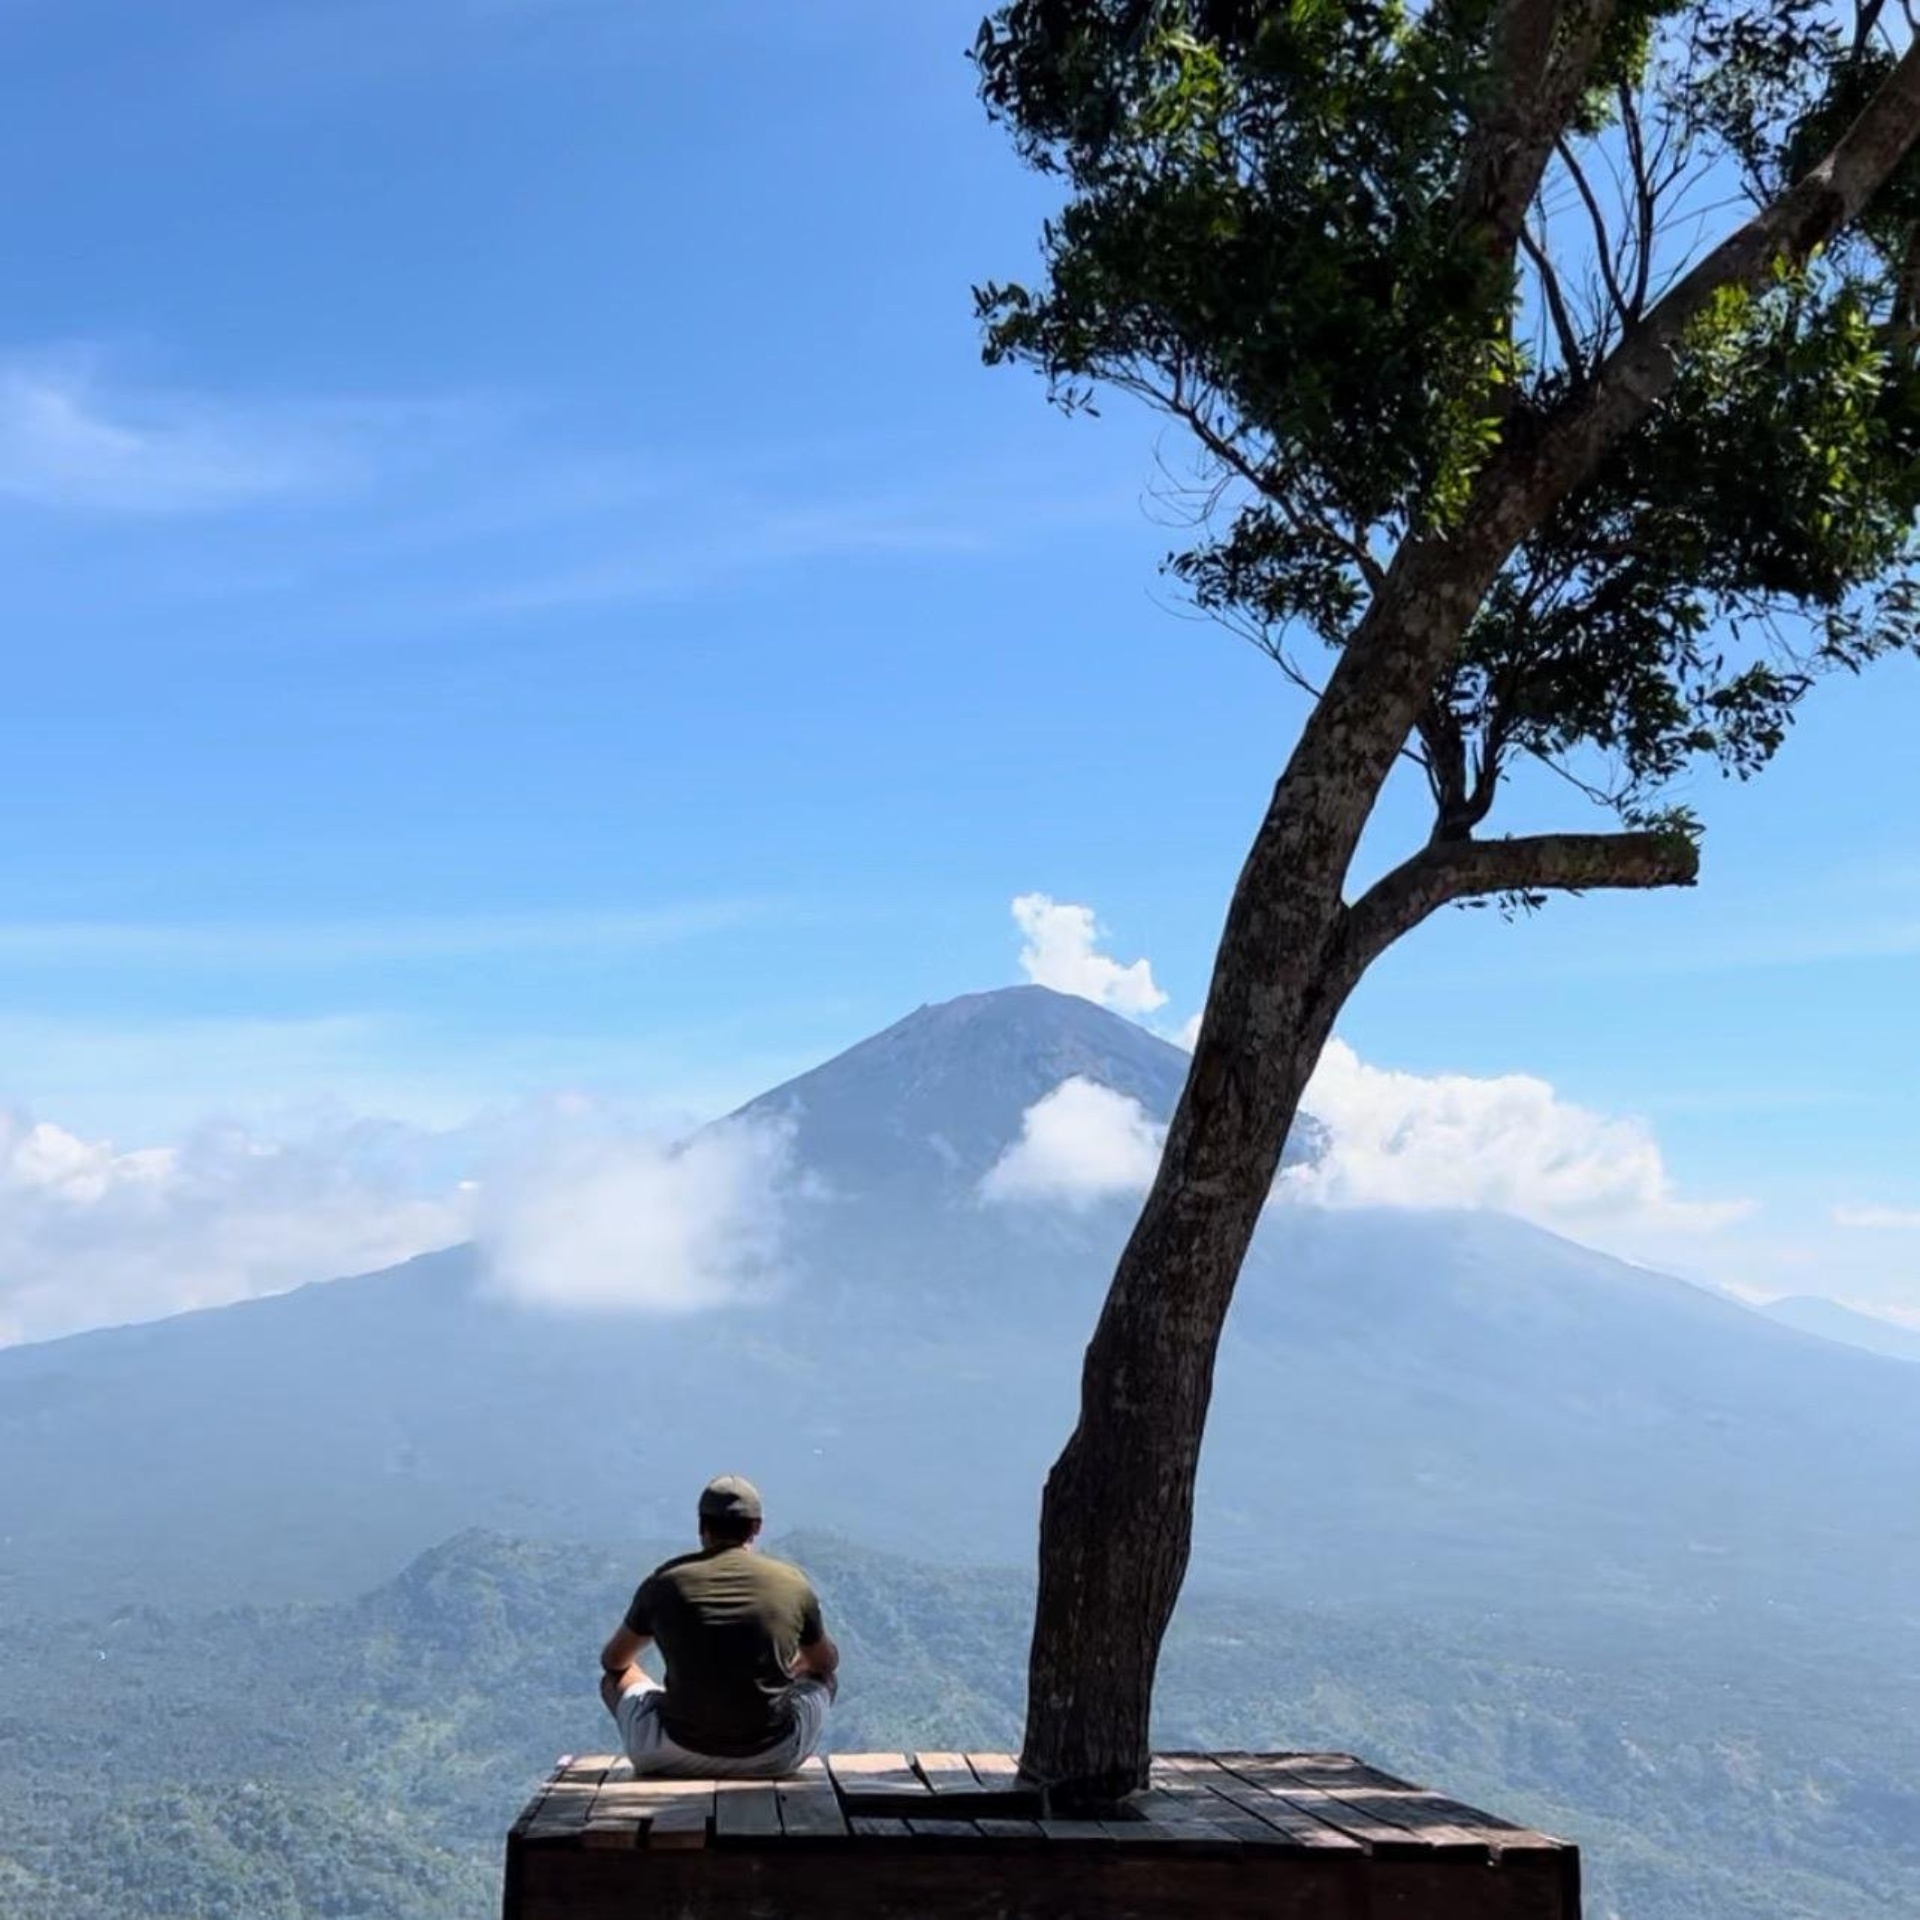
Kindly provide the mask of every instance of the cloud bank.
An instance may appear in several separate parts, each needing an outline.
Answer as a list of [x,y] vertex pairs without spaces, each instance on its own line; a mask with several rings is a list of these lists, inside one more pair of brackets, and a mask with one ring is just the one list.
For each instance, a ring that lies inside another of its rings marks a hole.
[[124,1150],[15,1111],[0,1110],[0,1345],[230,1303],[318,1279],[380,1268],[465,1237],[471,1194],[456,1182],[421,1192],[394,1150],[403,1130],[365,1122],[320,1129],[297,1141],[269,1141],[232,1126],[202,1126],[177,1146]]
[[1057,902],[1041,892],[1017,896],[1011,903],[1012,916],[1025,939],[1019,962],[1030,982],[1081,997],[1123,1014],[1147,1014],[1165,1005],[1168,997],[1154,982],[1149,961],[1143,958],[1124,965],[1097,950],[1102,933],[1089,906]]
[[[1276,1191],[1281,1200],[1332,1207],[1372,1206],[1500,1211],[1598,1242],[1638,1246],[1707,1234],[1741,1220],[1753,1210],[1749,1201],[1699,1201],[1680,1197],[1654,1137],[1642,1122],[1600,1114],[1562,1099],[1547,1082],[1527,1076],[1425,1076],[1373,1067],[1337,1039],[1327,1046],[1302,1106],[1327,1129],[1328,1145],[1317,1161],[1286,1170]],[[1112,1197],[1144,1194],[1157,1169],[1166,1132],[1136,1101],[1082,1076],[1065,1081],[1024,1113],[1020,1136],[982,1180],[981,1198],[994,1202],[1052,1202],[1080,1210]],[[1887,1209],[1862,1209],[1860,1225],[1920,1224]]]
[[1528,1076],[1424,1076],[1369,1066],[1337,1038],[1325,1050],[1302,1103],[1330,1132],[1330,1148],[1318,1162],[1285,1175],[1287,1193],[1318,1204],[1495,1209],[1569,1232],[1609,1228],[1695,1233],[1723,1227],[1752,1211],[1748,1201],[1702,1202],[1679,1199],[1657,1142],[1643,1122],[1603,1115],[1561,1099],[1547,1082]]

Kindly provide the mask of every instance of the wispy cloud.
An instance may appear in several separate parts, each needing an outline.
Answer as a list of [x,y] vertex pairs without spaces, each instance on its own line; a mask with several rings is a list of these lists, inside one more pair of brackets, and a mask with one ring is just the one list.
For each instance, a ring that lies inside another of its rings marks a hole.
[[623,550],[569,567],[508,578],[414,603],[415,617],[449,619],[501,618],[568,609],[668,600],[706,591],[717,581],[790,564],[833,558],[965,556],[993,546],[998,513],[965,498],[939,503],[851,498],[795,509],[770,498],[714,502],[700,525],[655,532],[623,541]]
[[359,962],[423,961],[484,955],[643,950],[737,929],[773,912],[771,902],[741,899],[683,903],[631,912],[399,917],[315,922],[117,922],[83,921],[0,922],[0,964],[139,963],[197,967],[257,966],[332,967]]
[[0,495],[37,505],[121,513],[193,513],[294,492],[335,477],[319,447],[265,433],[198,400],[178,395],[107,396],[81,371],[15,363],[0,365]]
[[128,378],[102,349],[84,344],[32,351],[0,350],[0,503],[97,515],[157,517],[229,513],[297,499],[352,495],[432,457],[435,448],[463,444],[477,426],[489,426],[492,404],[454,396],[253,396]]
[[1880,1205],[1837,1205],[1831,1209],[1830,1217],[1835,1225],[1844,1229],[1871,1231],[1920,1231],[1920,1208]]

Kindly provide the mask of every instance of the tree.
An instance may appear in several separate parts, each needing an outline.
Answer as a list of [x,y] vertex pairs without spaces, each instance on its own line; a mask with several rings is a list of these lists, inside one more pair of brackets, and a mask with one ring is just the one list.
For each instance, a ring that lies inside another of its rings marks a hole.
[[[1252,638],[1314,698],[1232,894],[1184,1096],[1085,1357],[1078,1423],[1046,1482],[1024,1766],[1066,1800],[1103,1801],[1144,1784],[1153,1671],[1188,1559],[1193,1489],[1219,1333],[1303,1089],[1338,1012],[1373,959],[1447,902],[1536,906],[1553,891],[1692,885],[1700,826],[1671,789],[1702,762],[1744,778],[1769,762],[1814,683],[1916,645],[1913,523],[1920,500],[1920,56],[1906,8],[1776,0],[1007,0],[982,26],[973,54],[985,103],[1028,162],[1062,182],[1064,205],[1043,231],[1044,282],[979,289],[988,361],[1031,365],[1069,411],[1117,389],[1181,423],[1195,453],[1195,541],[1167,563],[1200,607]],[[1478,838],[1516,764],[1529,758],[1563,773],[1614,817],[1609,831]],[[1435,808],[1427,843],[1349,900],[1349,865],[1390,771],[1406,757],[1422,768]]]

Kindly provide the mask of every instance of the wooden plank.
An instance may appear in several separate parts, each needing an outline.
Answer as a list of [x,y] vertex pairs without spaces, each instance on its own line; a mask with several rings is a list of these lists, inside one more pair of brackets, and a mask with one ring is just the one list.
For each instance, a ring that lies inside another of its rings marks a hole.
[[1315,1756],[1285,1762],[1286,1772],[1310,1785],[1351,1798],[1360,1794],[1377,1795],[1385,1818],[1397,1817],[1387,1808],[1400,1807],[1421,1827],[1449,1827],[1468,1834],[1495,1849],[1541,1850],[1563,1848],[1570,1844],[1563,1839],[1515,1823],[1402,1779],[1348,1756]]
[[924,1818],[916,1816],[909,1819],[907,1825],[915,1837],[978,1840],[980,1836],[978,1827],[971,1821],[946,1818]]
[[1178,1818],[1169,1818],[1164,1824],[1191,1828],[1204,1833],[1216,1833],[1236,1846],[1283,1851],[1302,1851],[1303,1843],[1212,1792],[1196,1790],[1181,1796],[1195,1803]]
[[890,1801],[903,1797],[931,1799],[931,1790],[914,1769],[910,1755],[903,1753],[834,1754],[826,1757],[827,1770],[844,1801],[883,1795]]
[[851,1834],[872,1841],[907,1843],[911,1838],[908,1822],[903,1818],[867,1815],[849,1816],[848,1825]]
[[1486,1845],[1468,1834],[1439,1829],[1418,1830],[1386,1817],[1376,1808],[1356,1803],[1352,1798],[1309,1786],[1293,1777],[1283,1763],[1255,1756],[1221,1756],[1221,1764],[1255,1789],[1352,1836],[1380,1857],[1404,1857],[1428,1853],[1488,1861]]
[[743,1840],[777,1838],[782,1832],[776,1791],[771,1783],[751,1780],[717,1780],[715,1786],[714,1834],[717,1840]]
[[582,1781],[577,1783],[564,1781],[551,1785],[544,1793],[534,1817],[521,1836],[531,1843],[546,1844],[576,1838],[585,1825],[599,1788]]
[[705,1848],[714,1807],[712,1787],[708,1782],[708,1791],[702,1796],[684,1796],[668,1801],[653,1812],[646,1828],[646,1844],[649,1850],[687,1850]]
[[1372,1787],[1356,1776],[1366,1771],[1349,1756],[1335,1756],[1330,1759],[1277,1763],[1266,1770],[1283,1791],[1291,1791],[1289,1783],[1297,1781],[1305,1789],[1330,1793],[1343,1804],[1414,1833],[1432,1845],[1452,1850],[1488,1849],[1487,1831],[1476,1811],[1473,1827],[1460,1826],[1432,1803],[1439,1799],[1418,1787],[1401,1786],[1385,1789]]
[[[1209,1805],[1197,1795],[1176,1793],[1162,1789],[1144,1792],[1133,1797],[1129,1804],[1140,1817],[1139,1823],[1193,1845],[1226,1852],[1236,1851],[1241,1843],[1222,1818],[1216,1820]],[[1214,1799],[1210,1805],[1230,1814],[1224,1802]]]
[[653,1845],[652,1832],[658,1826],[667,1837],[657,1844],[668,1847],[704,1846],[707,1825],[712,1813],[714,1786],[712,1779],[681,1779],[653,1776],[616,1778],[610,1769],[608,1780],[596,1791],[582,1831],[581,1844],[597,1849]]
[[639,1820],[589,1821],[578,1833],[576,1844],[590,1850],[620,1849],[631,1850],[639,1846],[643,1827]]
[[[1242,1845],[1267,1849],[1299,1850],[1307,1843],[1239,1807],[1210,1786],[1202,1774],[1156,1757],[1152,1763],[1150,1799],[1164,1796],[1176,1803],[1161,1816],[1171,1820],[1192,1820],[1219,1829]],[[1357,1844],[1333,1829],[1324,1829],[1327,1842],[1357,1851]],[[1212,1769],[1220,1780],[1231,1779],[1222,1770]]]
[[843,1839],[847,1836],[847,1820],[830,1776],[822,1760],[817,1755],[804,1762],[798,1776],[776,1783],[784,1837],[810,1840]]
[[1043,1818],[1037,1823],[1046,1839],[1052,1843],[1084,1845],[1096,1847],[1110,1847],[1114,1844],[1112,1836],[1104,1824],[1096,1820],[1056,1819]]
[[710,1796],[718,1783],[710,1776],[647,1775],[636,1778],[610,1779],[596,1791],[596,1805],[653,1800],[663,1801]]
[[983,1817],[974,1822],[983,1837],[993,1841],[1002,1849],[1009,1844],[1042,1846],[1047,1840],[1038,1820]]
[[1005,1792],[1022,1787],[1016,1757],[1003,1753],[967,1753],[964,1758],[982,1788],[990,1791]]
[[943,1795],[977,1797],[981,1789],[978,1780],[963,1754],[940,1752],[919,1752],[912,1755],[913,1764],[928,1789],[936,1798]]
[[1207,1788],[1233,1809],[1259,1821],[1291,1845],[1320,1850],[1360,1852],[1363,1844],[1352,1835],[1251,1786],[1209,1755],[1163,1755],[1164,1772],[1186,1776]]

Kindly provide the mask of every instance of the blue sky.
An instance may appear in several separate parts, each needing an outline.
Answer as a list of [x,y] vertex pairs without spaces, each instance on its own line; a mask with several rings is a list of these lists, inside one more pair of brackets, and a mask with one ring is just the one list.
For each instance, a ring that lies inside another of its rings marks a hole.
[[[0,725],[0,1103],[123,1156],[235,1120],[264,1137],[375,1120],[438,1128],[577,1088],[664,1120],[716,1111],[928,1000],[1021,978],[1009,900],[1030,890],[1094,907],[1121,959],[1150,958],[1170,1031],[1198,1005],[1225,895],[1300,709],[1270,664],[1182,611],[1155,566],[1175,537],[1153,487],[1180,444],[1138,412],[1064,422],[1028,375],[980,367],[969,284],[1028,270],[1047,197],[983,118],[963,58],[979,9],[933,0],[651,7],[607,0],[309,0],[297,5],[0,0],[0,245],[11,269],[0,341],[0,604],[10,642]],[[1913,1010],[1920,965],[1920,669],[1907,662],[1824,692],[1765,781],[1690,795],[1710,822],[1705,885],[1688,896],[1559,904],[1531,925],[1456,913],[1383,963],[1342,1024],[1359,1060],[1410,1077],[1536,1075],[1569,1110],[1640,1124],[1674,1196],[1747,1209],[1723,1229],[1611,1236],[1622,1248],[1728,1284],[1820,1292],[1920,1313],[1920,1027]],[[1570,795],[1520,786],[1500,825],[1579,824]],[[1368,854],[1377,865],[1420,832],[1417,795],[1392,795]]]

